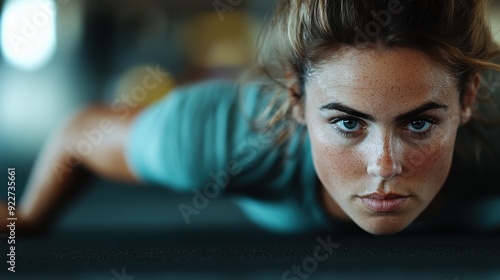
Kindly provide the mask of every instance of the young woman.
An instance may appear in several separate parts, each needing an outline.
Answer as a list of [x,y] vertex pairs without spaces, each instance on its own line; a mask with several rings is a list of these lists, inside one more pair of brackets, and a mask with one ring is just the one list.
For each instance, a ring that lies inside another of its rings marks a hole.
[[[274,16],[262,35],[255,79],[241,83],[214,81],[177,89],[160,102],[140,111],[126,110],[116,112],[105,106],[92,106],[81,112],[51,138],[36,164],[21,205],[20,224],[28,229],[43,226],[55,206],[64,200],[64,193],[81,185],[80,177],[88,171],[105,177],[164,187],[194,194],[193,205],[181,204],[179,211],[187,222],[201,210],[203,201],[223,195],[232,195],[247,215],[257,223],[271,230],[289,232],[316,229],[339,230],[354,223],[371,234],[392,234],[408,228],[436,229],[449,226],[490,230],[499,226],[500,189],[498,182],[490,182],[487,176],[500,169],[498,137],[498,95],[492,88],[498,79],[493,78],[500,67],[492,61],[500,55],[500,50],[493,40],[486,16],[486,0],[281,0],[277,5]],[[84,154],[84,142],[89,140],[87,134],[99,140],[90,153]]]

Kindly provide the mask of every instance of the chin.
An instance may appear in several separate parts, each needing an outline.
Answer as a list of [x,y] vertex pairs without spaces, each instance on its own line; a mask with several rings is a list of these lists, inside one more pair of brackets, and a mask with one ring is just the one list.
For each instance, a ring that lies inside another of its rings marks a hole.
[[358,224],[357,225],[367,232],[376,235],[390,235],[395,234],[405,229],[413,220],[409,220],[403,219],[399,217],[371,217],[366,220],[358,222],[354,221]]

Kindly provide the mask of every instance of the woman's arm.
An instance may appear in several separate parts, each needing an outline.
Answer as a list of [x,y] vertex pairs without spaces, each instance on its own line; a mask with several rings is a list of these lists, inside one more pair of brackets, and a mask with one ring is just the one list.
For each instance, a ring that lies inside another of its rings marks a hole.
[[[139,182],[128,168],[125,159],[124,152],[128,137],[129,130],[132,122],[139,110],[132,111],[127,115],[114,113],[107,106],[90,106],[79,113],[66,124],[55,131],[49,139],[35,163],[20,204],[16,211],[18,219],[16,228],[21,230],[32,231],[40,230],[47,226],[54,214],[58,212],[70,195],[82,190],[89,175],[94,174],[104,177],[129,182]],[[7,208],[1,205],[0,216],[3,224],[6,220]]]

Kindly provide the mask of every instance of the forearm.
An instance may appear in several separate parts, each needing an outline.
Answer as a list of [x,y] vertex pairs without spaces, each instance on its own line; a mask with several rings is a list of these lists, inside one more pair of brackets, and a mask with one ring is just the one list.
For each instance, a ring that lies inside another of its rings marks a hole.
[[84,185],[86,180],[91,174],[85,167],[82,162],[78,162],[77,155],[72,154],[70,150],[64,148],[72,145],[71,140],[64,129],[59,129],[50,139],[42,150],[38,158],[33,167],[30,177],[23,194],[19,207],[19,222],[20,228],[40,228],[46,226],[50,219],[54,217],[54,213],[61,207],[68,196],[80,190]]
[[87,180],[93,174],[112,179],[134,182],[135,178],[128,169],[125,160],[124,151],[131,122],[135,113],[125,118],[121,118],[104,106],[90,106],[78,114],[69,122],[54,133],[42,150],[35,164],[20,203],[19,210],[21,227],[32,228],[45,227],[60,210],[73,194],[77,193],[83,189]]

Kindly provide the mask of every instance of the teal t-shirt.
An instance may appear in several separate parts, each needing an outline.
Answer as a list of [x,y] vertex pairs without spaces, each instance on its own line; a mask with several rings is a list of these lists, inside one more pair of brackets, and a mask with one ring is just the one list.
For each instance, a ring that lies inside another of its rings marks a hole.
[[127,162],[133,172],[143,181],[150,184],[157,184],[176,191],[202,193],[208,198],[215,198],[220,195],[232,195],[245,214],[252,220],[267,229],[280,232],[295,232],[321,229],[331,224],[317,198],[318,180],[314,169],[308,137],[303,137],[304,127],[299,127],[285,144],[279,146],[274,142],[276,131],[258,132],[252,125],[269,102],[271,95],[262,90],[262,85],[257,82],[242,85],[228,81],[209,81],[176,89],[159,102],[145,109],[134,122],[126,151]]

